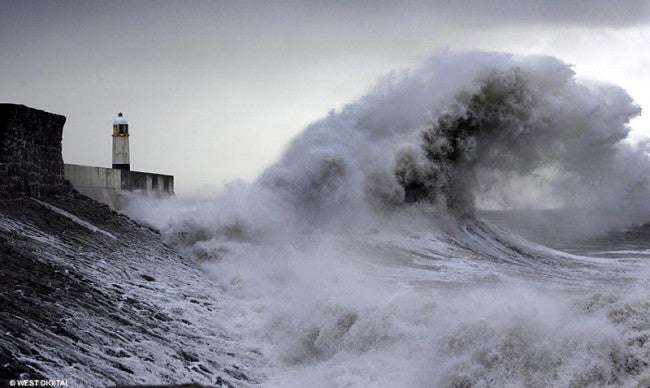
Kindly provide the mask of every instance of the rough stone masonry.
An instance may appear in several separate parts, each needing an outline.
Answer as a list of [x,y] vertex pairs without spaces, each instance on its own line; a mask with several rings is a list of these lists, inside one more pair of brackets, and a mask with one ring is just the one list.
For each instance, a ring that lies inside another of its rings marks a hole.
[[54,114],[20,105],[3,103],[0,107],[0,199],[13,199],[27,196],[40,197],[62,194],[70,188],[64,180],[61,142],[63,126],[66,120],[64,116]]

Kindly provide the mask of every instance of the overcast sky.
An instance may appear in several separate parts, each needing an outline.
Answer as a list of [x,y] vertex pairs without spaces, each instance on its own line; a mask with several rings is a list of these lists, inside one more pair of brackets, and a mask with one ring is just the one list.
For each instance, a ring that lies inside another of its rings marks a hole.
[[579,76],[614,82],[624,87],[647,112],[633,123],[635,139],[650,136],[650,1],[562,1],[508,0],[446,1],[355,1],[346,2],[304,1],[287,2],[248,1],[55,1],[0,0],[0,101],[20,103],[68,116],[64,132],[64,160],[69,163],[110,166],[112,118],[121,110],[130,121],[132,169],[175,174],[177,193],[214,189],[234,178],[252,179],[278,156],[289,139],[312,121],[365,93],[379,76],[391,70],[410,67],[441,50],[477,49],[554,55],[574,65]]

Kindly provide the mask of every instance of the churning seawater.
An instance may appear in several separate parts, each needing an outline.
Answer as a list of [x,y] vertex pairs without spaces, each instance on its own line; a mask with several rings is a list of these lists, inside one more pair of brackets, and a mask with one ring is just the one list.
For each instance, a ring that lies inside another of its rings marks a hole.
[[[641,111],[622,87],[579,79],[568,64],[550,57],[474,52],[436,55],[414,70],[387,75],[365,96],[311,124],[289,144],[282,157],[252,182],[234,182],[211,200],[134,201],[129,213],[161,230],[165,242],[198,261],[220,286],[214,290],[231,319],[224,323],[262,353],[265,387],[550,387],[650,386],[650,304],[648,240],[643,227],[612,235],[608,231],[650,220],[647,147],[626,142],[629,121]],[[503,214],[482,214],[479,208],[556,208],[560,218],[535,213],[527,223],[503,222]],[[545,234],[532,233],[542,224]],[[565,209],[582,209],[573,216]]]

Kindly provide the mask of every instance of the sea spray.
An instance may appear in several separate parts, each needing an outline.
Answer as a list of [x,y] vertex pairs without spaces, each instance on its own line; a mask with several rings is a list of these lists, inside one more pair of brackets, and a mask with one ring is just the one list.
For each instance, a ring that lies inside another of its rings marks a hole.
[[648,159],[644,149],[625,144],[629,120],[640,111],[622,88],[577,79],[570,66],[554,58],[475,52],[435,56],[413,71],[388,75],[369,94],[313,123],[291,142],[285,154],[252,183],[232,183],[212,201],[172,200],[153,203],[134,200],[130,213],[160,228],[166,241],[200,262],[233,302],[223,308],[232,313],[230,325],[252,344],[260,346],[269,361],[267,386],[489,387],[636,386],[649,378],[650,355],[646,346],[649,327],[645,263],[634,260],[620,261],[574,256],[529,243],[515,235],[477,219],[475,208],[483,203],[523,206],[568,206],[640,214],[646,213]]

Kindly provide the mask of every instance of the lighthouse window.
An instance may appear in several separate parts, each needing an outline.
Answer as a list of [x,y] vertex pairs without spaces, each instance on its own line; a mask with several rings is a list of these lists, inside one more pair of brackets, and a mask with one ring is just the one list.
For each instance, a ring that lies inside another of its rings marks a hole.
[[119,134],[123,135],[126,134],[127,134],[127,125],[125,124],[121,124],[119,125],[118,126],[119,130]]

